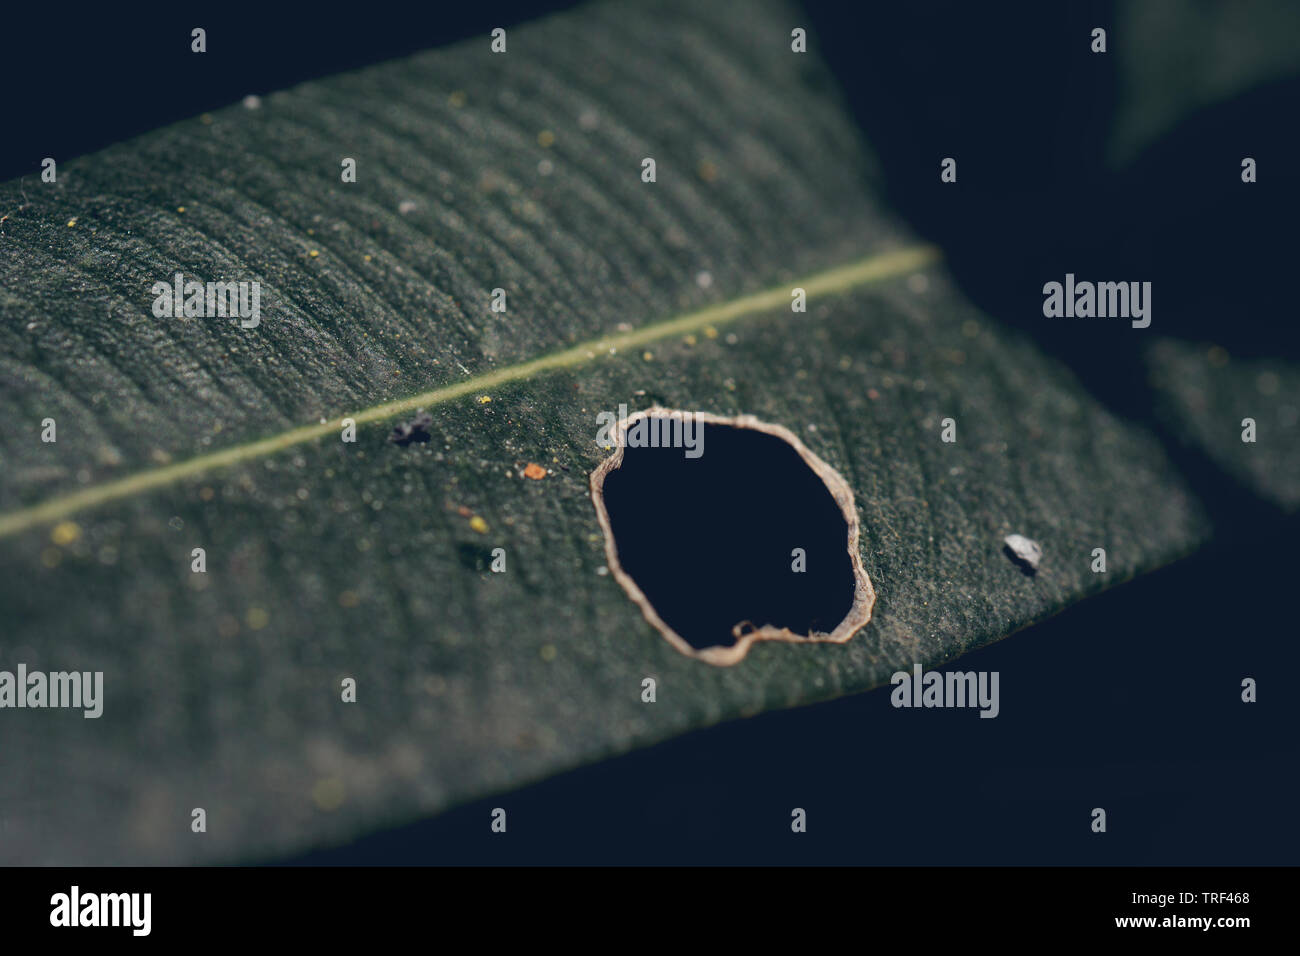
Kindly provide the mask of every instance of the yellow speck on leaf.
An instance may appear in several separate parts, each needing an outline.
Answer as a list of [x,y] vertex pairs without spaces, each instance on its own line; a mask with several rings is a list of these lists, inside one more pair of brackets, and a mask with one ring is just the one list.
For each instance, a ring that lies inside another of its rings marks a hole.
[[342,781],[337,778],[332,777],[319,780],[312,788],[311,797],[316,806],[323,811],[329,812],[337,809],[342,805],[345,795],[345,789]]
[[718,330],[712,326],[707,326],[704,331],[706,337],[710,339],[716,339],[718,336]]
[[698,340],[695,335],[691,334],[684,337],[684,341],[686,345],[690,346],[694,346],[697,344]]
[[186,206],[178,206],[177,208],[177,212],[181,214],[184,214],[186,210]]
[[480,534],[486,534],[489,529],[487,522],[480,516],[476,515],[471,518],[469,523],[471,528],[476,532]]
[[538,133],[537,138],[538,144],[544,148],[549,148],[555,143],[555,136],[553,132],[549,130],[543,130]]
[[557,654],[557,648],[552,644],[545,644],[540,650],[540,655],[543,661],[550,662],[556,658]]
[[492,398],[487,395],[483,395],[478,398],[479,404],[487,404],[491,402]]
[[74,218],[69,219],[66,225],[70,228],[75,226],[77,222],[77,217],[72,217]]
[[651,351],[648,350],[643,352],[642,356],[643,360],[648,362],[653,360],[654,356]]
[[448,98],[448,104],[452,107],[458,109],[463,107],[466,102],[466,94],[462,91],[457,90],[451,93]]
[[269,615],[262,607],[254,606],[249,608],[246,617],[246,621],[249,628],[255,631],[263,628],[269,623]]
[[67,546],[75,542],[81,537],[81,528],[75,522],[65,521],[55,525],[51,532],[51,539],[56,545]]
[[312,250],[308,253],[310,257],[314,258],[319,256],[319,250]]
[[364,261],[368,262],[372,261],[372,255],[370,254],[365,254],[363,257]]

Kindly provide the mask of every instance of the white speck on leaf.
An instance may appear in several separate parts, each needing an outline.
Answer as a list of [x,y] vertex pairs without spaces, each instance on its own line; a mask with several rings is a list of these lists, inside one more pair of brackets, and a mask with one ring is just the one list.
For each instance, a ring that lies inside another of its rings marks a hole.
[[1019,534],[1010,534],[1003,540],[1013,559],[1032,571],[1036,571],[1041,561],[1043,552],[1039,543]]

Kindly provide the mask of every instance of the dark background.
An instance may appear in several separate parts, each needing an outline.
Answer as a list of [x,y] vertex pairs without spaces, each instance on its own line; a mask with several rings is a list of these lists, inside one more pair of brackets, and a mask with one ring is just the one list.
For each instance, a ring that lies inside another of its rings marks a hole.
[[[974,711],[894,710],[886,690],[726,724],[338,848],[284,863],[548,862],[651,863],[1295,863],[1300,856],[1296,779],[1298,718],[1294,543],[1299,525],[1225,476],[1199,453],[1166,439],[1169,450],[1211,512],[1218,537],[1210,550],[1076,606],[1058,617],[963,658],[961,668],[1001,672],[1001,716],[981,721]],[[890,199],[917,231],[939,244],[968,295],[990,314],[1031,334],[1119,415],[1153,425],[1151,396],[1127,323],[1043,323],[1041,285],[1064,276],[1151,279],[1159,290],[1161,334],[1219,343],[1235,355],[1300,355],[1294,296],[1298,76],[1283,77],[1196,112],[1125,168],[1109,168],[1104,154],[1121,96],[1114,11],[1109,3],[964,4],[813,4],[807,16],[811,50],[827,58],[884,169]],[[0,69],[6,96],[0,139],[0,179],[38,175],[41,158],[69,159],[173,121],[300,82],[472,36],[574,4],[480,3],[421,7],[194,7],[124,14],[118,8],[8,13]],[[1236,174],[1242,155],[1271,156],[1269,178],[1243,191]],[[1092,26],[1107,26],[1112,53],[1092,55],[1086,42]],[[509,839],[489,834],[489,813],[497,805],[509,811]],[[958,185],[939,184],[938,160],[958,157]],[[1108,833],[1095,836],[1087,826],[1093,806],[1108,809]],[[190,55],[189,31],[206,27],[210,52]],[[790,808],[808,810],[808,834],[790,833]],[[1240,680],[1259,681],[1259,703],[1241,704]]]

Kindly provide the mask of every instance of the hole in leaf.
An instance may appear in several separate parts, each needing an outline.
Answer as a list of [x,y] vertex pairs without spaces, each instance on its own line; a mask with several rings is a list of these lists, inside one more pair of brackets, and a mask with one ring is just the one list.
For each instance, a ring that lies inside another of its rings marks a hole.
[[848,484],[786,429],[745,416],[733,420],[702,415],[702,454],[692,459],[683,447],[636,447],[623,439],[641,417],[655,434],[664,432],[664,419],[693,417],[687,413],[655,408],[629,416],[618,427],[619,449],[592,474],[593,497],[606,537],[611,570],[648,619],[679,651],[718,665],[740,661],[756,639],[845,641],[868,620],[874,595],[858,555],[856,511]]

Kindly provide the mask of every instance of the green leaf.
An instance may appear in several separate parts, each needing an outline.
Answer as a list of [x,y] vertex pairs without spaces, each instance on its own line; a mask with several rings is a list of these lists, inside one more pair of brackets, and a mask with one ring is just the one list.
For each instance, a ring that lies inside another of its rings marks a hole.
[[[0,298],[0,566],[5,626],[0,667],[104,671],[103,717],[53,710],[0,710],[0,859],[12,864],[259,860],[347,839],[724,719],[868,689],[913,663],[950,660],[1193,548],[1207,533],[1201,512],[1151,435],[1108,414],[1063,367],[965,302],[941,267],[879,201],[874,164],[815,56],[790,53],[797,12],[764,2],[737,19],[702,4],[593,6],[509,32],[508,54],[492,55],[485,39],[278,93],[61,166],[58,182],[4,185]],[[861,556],[878,596],[870,624],[844,645],[759,644],[736,666],[718,668],[680,654],[654,631],[608,573],[587,477],[601,459],[595,416],[622,403],[753,415],[791,430],[850,483],[861,519]],[[151,287],[181,271],[187,279],[261,281],[261,326],[246,330],[230,319],[155,319]],[[431,415],[430,442],[400,447],[385,440],[391,427],[420,407]],[[1001,550],[1011,532],[1039,541],[1045,557],[1029,578]],[[483,553],[505,547],[508,573],[484,571]],[[356,444],[338,440],[342,417],[358,421]],[[339,182],[342,158],[357,159],[357,183]],[[789,310],[794,286],[808,290],[808,313]],[[57,444],[38,440],[43,418],[57,419]],[[1109,572],[1091,573],[1093,548],[1106,548]],[[657,703],[640,702],[645,676],[657,678]],[[656,158],[658,182],[641,182],[642,158]],[[508,312],[489,310],[493,288],[507,290]],[[207,810],[207,833],[190,832],[194,807]],[[194,547],[206,549],[207,573],[190,572]],[[358,701],[342,703],[340,683],[353,677]],[[941,420],[951,417],[959,440],[940,441]],[[541,481],[521,477],[530,462],[549,470]]]
[[1251,491],[1289,514],[1300,508],[1300,408],[1293,397],[1300,395],[1300,367],[1283,359],[1234,357],[1224,348],[1203,343],[1193,344],[1162,337],[1145,350],[1144,357],[1159,403],[1160,414],[1181,442],[1204,452],[1213,462]]
[[1115,6],[1115,25],[1109,30],[1111,51],[1118,61],[1119,110],[1107,151],[1113,166],[1125,166],[1196,110],[1233,99],[1248,90],[1300,71],[1300,48],[1294,40],[1300,33],[1300,6],[1274,0],[1242,0],[1227,4],[1201,3],[1194,0],[1165,0],[1159,3],[1124,3]]

